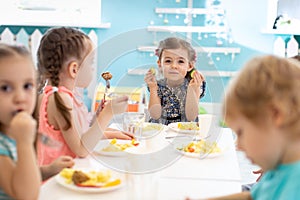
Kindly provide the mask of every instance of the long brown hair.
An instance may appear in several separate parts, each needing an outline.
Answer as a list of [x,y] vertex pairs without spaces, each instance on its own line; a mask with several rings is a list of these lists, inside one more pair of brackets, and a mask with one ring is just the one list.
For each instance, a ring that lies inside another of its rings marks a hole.
[[[75,58],[81,61],[83,61],[89,50],[89,48],[86,44],[86,40],[91,40],[86,34],[81,31],[74,28],[64,27],[60,27],[58,28],[53,28],[48,30],[42,38],[37,52],[38,62],[37,64],[39,73],[39,90],[40,92],[48,80],[51,82],[52,86],[58,87],[60,82],[59,75],[62,70],[63,65],[71,58]],[[58,92],[54,92],[54,97],[57,109],[63,117],[66,122],[65,130],[69,129],[72,125],[70,120],[71,116],[70,112],[71,108],[69,108],[64,104],[62,99]]]

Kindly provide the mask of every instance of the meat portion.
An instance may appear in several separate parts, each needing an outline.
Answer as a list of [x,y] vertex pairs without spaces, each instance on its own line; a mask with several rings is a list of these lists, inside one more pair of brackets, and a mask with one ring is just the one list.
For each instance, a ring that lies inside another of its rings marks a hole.
[[80,184],[90,179],[86,174],[81,171],[77,171],[77,170],[73,173],[72,180],[74,183],[74,184],[78,185],[76,184]]
[[111,79],[112,78],[112,74],[109,72],[103,72],[105,73],[101,73],[103,74],[101,75],[104,80],[106,80],[106,81]]

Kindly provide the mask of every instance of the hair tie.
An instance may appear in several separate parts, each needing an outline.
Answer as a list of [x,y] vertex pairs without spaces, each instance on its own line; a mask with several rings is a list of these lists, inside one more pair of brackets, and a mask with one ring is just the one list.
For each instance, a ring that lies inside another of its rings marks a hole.
[[58,90],[58,87],[54,87],[56,86],[52,87],[52,89],[53,93],[58,92],[59,88]]

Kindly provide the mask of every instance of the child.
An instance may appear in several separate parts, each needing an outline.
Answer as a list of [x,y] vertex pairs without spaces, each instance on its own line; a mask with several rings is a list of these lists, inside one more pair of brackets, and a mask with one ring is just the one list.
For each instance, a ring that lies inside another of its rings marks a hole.
[[150,92],[149,104],[148,108],[150,116],[150,122],[161,123],[166,125],[173,122],[188,121],[195,121],[198,115],[198,106],[200,97],[204,96],[205,84],[204,77],[194,68],[196,60],[196,51],[192,48],[191,44],[179,38],[170,37],[160,42],[156,53],[158,60],[157,62],[159,70],[163,73],[164,79],[156,81],[155,74],[151,69],[147,72],[144,79]]
[[37,141],[38,159],[40,165],[48,164],[61,155],[84,157],[88,155],[93,149],[99,140],[103,138],[103,134],[114,114],[122,113],[126,110],[128,97],[124,96],[120,97],[108,102],[97,118],[97,123],[94,123],[91,127],[87,127],[88,121],[83,121],[85,116],[80,115],[80,105],[77,103],[73,93],[75,87],[83,88],[88,86],[92,78],[93,71],[92,67],[93,57],[93,46],[92,42],[88,36],[79,30],[71,28],[60,27],[48,30],[42,38],[38,50],[38,69],[40,73],[40,81],[42,87],[47,83],[44,88],[43,93],[39,95],[38,101],[39,119],[39,133],[45,134],[52,139],[62,143],[62,147],[59,149],[52,148],[45,145],[41,142]]
[[11,46],[0,43],[0,111],[1,109],[0,121],[0,199],[37,199],[39,193],[39,189],[41,178],[39,169],[36,163],[34,144],[36,133],[36,122],[31,115],[34,109],[36,100],[36,78],[34,65],[29,52],[22,47]]
[[300,199],[300,184],[299,180],[300,174],[300,96],[299,92],[300,84],[300,63],[292,59],[286,59],[273,56],[262,56],[250,60],[241,71],[227,92],[224,103],[224,112],[226,124],[236,132],[238,137],[237,144],[240,149],[244,151],[249,159],[254,163],[258,164],[264,172],[260,180],[252,187],[250,192],[245,192],[215,199]]
[[34,142],[36,137],[36,122],[31,115],[34,109],[36,100],[36,71],[30,53],[26,48],[19,46],[13,46],[4,44],[0,44],[0,109],[1,110],[0,121],[0,199],[37,199],[41,177],[44,180],[56,174],[65,167],[72,167],[74,163],[71,157],[65,156],[61,156],[52,163],[39,169],[36,160],[36,154],[34,146]]

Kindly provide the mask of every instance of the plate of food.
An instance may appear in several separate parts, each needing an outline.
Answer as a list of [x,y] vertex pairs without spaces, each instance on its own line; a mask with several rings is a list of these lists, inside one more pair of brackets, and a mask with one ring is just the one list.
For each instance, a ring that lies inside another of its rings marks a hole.
[[143,123],[142,134],[142,138],[149,138],[154,136],[160,133],[164,130],[165,126],[165,125],[157,123],[151,123],[145,122]]
[[94,149],[94,152],[105,156],[114,156],[112,157],[125,156],[127,153],[128,155],[129,150],[137,148],[139,145],[139,141],[138,143],[135,139],[129,140],[121,140],[117,139],[113,138],[115,139],[100,140]]
[[199,134],[200,132],[200,130],[198,122],[177,122],[175,123],[171,123],[167,126],[172,130],[180,133],[191,134]]
[[80,169],[64,168],[60,173],[55,176],[55,179],[59,184],[68,189],[80,192],[94,193],[98,193],[112,191],[118,189],[124,185],[124,181],[110,170],[102,170],[100,171],[84,169]]
[[186,156],[191,157],[203,159],[204,158],[212,158],[217,157],[222,155],[224,151],[224,148],[220,147],[216,142],[201,140],[197,140],[199,141],[191,141],[187,143],[179,143],[175,144],[175,148],[181,153]]

